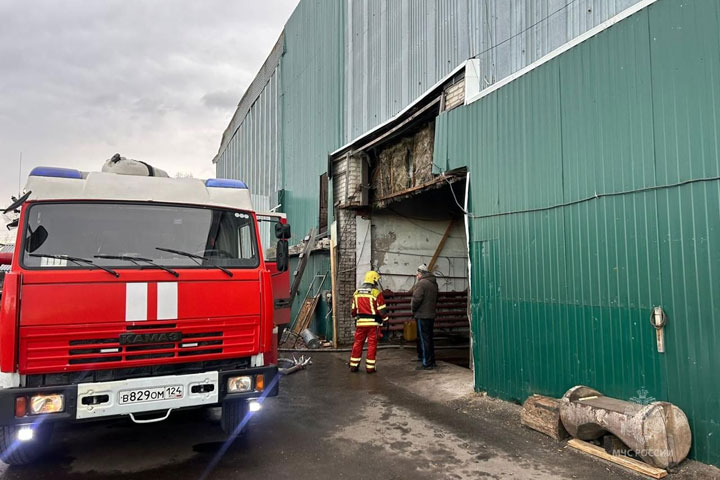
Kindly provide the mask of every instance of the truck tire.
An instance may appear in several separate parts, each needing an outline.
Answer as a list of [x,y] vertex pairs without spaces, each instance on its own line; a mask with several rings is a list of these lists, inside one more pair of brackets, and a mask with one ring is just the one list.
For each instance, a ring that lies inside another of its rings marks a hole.
[[21,426],[0,426],[0,460],[9,465],[24,465],[32,463],[43,456],[48,449],[53,428],[53,424],[46,424],[35,427],[34,432],[33,439],[25,442],[20,442],[17,438],[17,433]]
[[249,411],[247,400],[232,400],[223,402],[221,417],[221,427],[224,433],[229,437],[233,437],[239,434],[247,434],[249,421],[245,419]]

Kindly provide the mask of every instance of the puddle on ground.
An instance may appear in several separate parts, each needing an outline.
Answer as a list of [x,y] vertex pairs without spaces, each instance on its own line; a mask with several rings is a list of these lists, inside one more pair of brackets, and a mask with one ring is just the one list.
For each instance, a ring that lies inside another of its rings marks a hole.
[[483,478],[541,479],[546,478],[558,478],[526,465],[520,465],[517,459],[487,448],[479,438],[477,443],[460,437],[442,425],[436,424],[402,407],[392,403],[385,397],[373,396],[351,421],[343,426],[332,438],[345,442],[356,443],[360,452],[370,449],[374,451],[383,450],[388,454],[406,458],[413,461],[417,467],[418,472],[436,474],[440,477],[461,480]]

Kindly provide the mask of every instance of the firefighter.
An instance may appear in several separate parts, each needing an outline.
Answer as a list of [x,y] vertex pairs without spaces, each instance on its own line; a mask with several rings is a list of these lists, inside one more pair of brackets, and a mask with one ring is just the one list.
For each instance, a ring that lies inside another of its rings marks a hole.
[[353,346],[349,363],[351,372],[357,372],[362,358],[363,346],[367,337],[368,347],[366,362],[366,372],[370,374],[376,372],[376,355],[378,338],[380,334],[380,328],[387,317],[386,307],[384,298],[378,287],[380,276],[376,271],[368,271],[365,275],[363,284],[354,292],[352,306],[352,314],[356,319],[356,328]]

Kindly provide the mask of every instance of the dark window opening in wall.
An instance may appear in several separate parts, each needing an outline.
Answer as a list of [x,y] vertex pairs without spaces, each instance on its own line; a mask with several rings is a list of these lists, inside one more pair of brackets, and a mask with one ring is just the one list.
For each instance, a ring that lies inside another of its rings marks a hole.
[[326,172],[320,176],[320,184],[319,207],[319,216],[318,225],[319,233],[326,233],[328,225],[328,176]]

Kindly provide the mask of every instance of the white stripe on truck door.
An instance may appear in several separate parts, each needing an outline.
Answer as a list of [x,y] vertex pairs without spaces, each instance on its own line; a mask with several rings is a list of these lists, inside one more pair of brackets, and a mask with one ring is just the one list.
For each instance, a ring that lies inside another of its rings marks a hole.
[[148,284],[144,282],[142,283],[126,283],[125,321],[143,321],[147,320],[147,306]]
[[178,286],[177,282],[159,282],[157,285],[157,320],[177,319],[178,305]]

